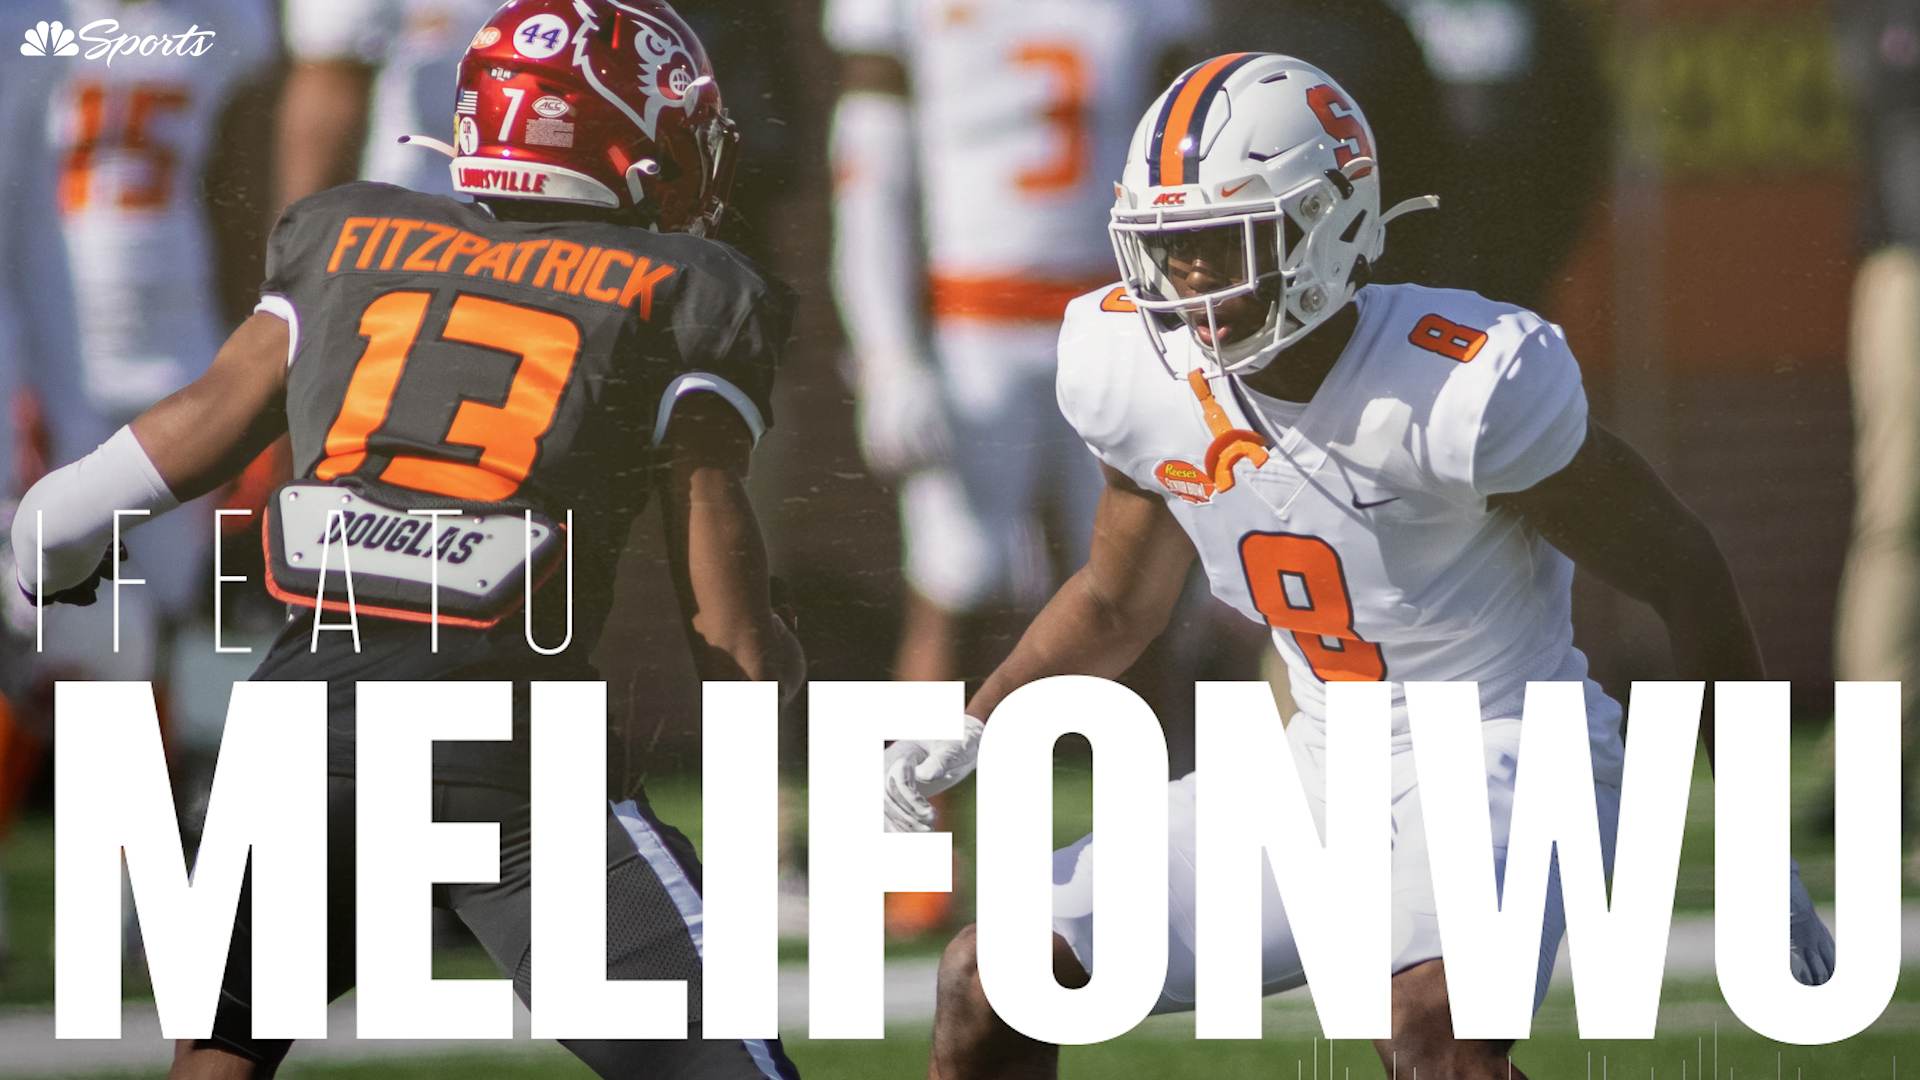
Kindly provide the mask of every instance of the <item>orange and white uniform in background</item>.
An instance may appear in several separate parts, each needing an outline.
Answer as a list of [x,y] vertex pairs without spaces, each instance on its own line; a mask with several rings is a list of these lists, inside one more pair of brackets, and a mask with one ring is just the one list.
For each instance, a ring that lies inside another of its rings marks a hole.
[[1051,499],[1076,563],[1083,561],[1101,481],[1095,463],[1057,412],[1052,387],[1059,322],[1069,299],[1112,277],[1113,255],[1104,231],[1113,191],[1139,111],[1153,95],[1157,64],[1170,46],[1197,36],[1205,8],[1189,0],[828,0],[825,13],[827,39],[840,53],[895,56],[908,71],[911,98],[859,93],[842,100],[833,137],[836,210],[835,287],[858,373],[864,448],[877,469],[903,474],[902,503],[908,582],[947,611],[973,610],[1008,589],[1031,600],[1045,597],[1045,571],[1034,523],[1037,504]]
[[[213,217],[202,193],[202,178],[217,141],[221,119],[237,88],[261,76],[274,57],[274,15],[266,0],[156,0],[132,5],[107,0],[71,0],[65,17],[75,30],[108,19],[88,32],[95,37],[195,34],[186,47],[88,58],[95,44],[81,39],[79,56],[55,59],[62,73],[45,118],[59,251],[69,271],[78,378],[38,387],[54,439],[52,466],[70,461],[159,400],[204,373],[228,330],[219,307]],[[111,652],[98,614],[111,605],[47,612],[47,652],[70,658],[95,677],[150,677],[154,617],[182,614],[201,599],[209,563],[211,507],[148,524],[122,573],[148,584],[122,590],[121,651]],[[254,208],[231,208],[225,213],[259,213]]]

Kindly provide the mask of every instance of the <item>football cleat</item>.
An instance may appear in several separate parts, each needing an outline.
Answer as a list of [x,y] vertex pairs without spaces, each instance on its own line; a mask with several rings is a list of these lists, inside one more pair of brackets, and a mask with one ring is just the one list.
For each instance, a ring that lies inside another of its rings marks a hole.
[[[1184,72],[1150,107],[1134,134],[1111,214],[1110,232],[1123,279],[1164,362],[1168,357],[1162,329],[1176,316],[1190,327],[1204,359],[1219,372],[1254,372],[1343,307],[1366,281],[1369,265],[1383,255],[1386,222],[1411,210],[1438,207],[1437,196],[1408,200],[1382,214],[1378,160],[1370,127],[1351,97],[1322,71],[1297,59],[1276,54],[1240,53],[1215,57]],[[1176,378],[1186,371],[1169,362]]]

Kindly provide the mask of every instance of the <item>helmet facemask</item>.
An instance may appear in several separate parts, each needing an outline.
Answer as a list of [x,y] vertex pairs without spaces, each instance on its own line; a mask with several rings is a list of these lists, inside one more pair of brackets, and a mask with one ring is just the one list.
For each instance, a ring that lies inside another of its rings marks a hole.
[[[1342,274],[1339,282],[1325,282],[1317,239],[1332,240],[1328,224],[1351,237],[1350,221],[1328,222],[1329,216],[1356,219],[1362,208],[1348,204],[1331,180],[1317,179],[1269,201],[1228,214],[1114,210],[1110,233],[1128,291],[1150,325],[1150,336],[1166,361],[1166,347],[1160,331],[1168,314],[1186,321],[1203,356],[1224,373],[1256,371],[1335,312],[1351,295],[1351,274]],[[1232,320],[1222,319],[1227,304],[1251,296],[1266,300],[1260,317],[1242,311]],[[1257,317],[1260,325],[1250,328],[1244,324]],[[1233,339],[1220,341],[1223,330]]]

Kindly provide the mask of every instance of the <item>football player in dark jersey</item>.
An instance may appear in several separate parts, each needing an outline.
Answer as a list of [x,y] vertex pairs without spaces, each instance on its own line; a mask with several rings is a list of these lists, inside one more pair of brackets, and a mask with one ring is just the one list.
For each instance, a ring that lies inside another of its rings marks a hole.
[[[514,741],[440,743],[434,768],[436,818],[501,822],[500,881],[436,886],[526,1000],[529,995],[528,682],[598,679],[587,659],[608,611],[616,560],[632,519],[658,490],[685,630],[702,678],[776,680],[791,691],[804,675],[799,645],[771,609],[763,543],[742,483],[752,445],[770,421],[769,392],[793,316],[793,295],[731,249],[706,238],[725,205],[734,137],[700,42],[661,0],[522,0],[480,28],[460,67],[453,147],[420,139],[451,154],[454,183],[477,204],[366,182],[337,187],[292,205],[273,233],[261,302],[198,381],[151,408],[87,458],[47,477],[23,502],[21,520],[43,522],[44,573],[33,585],[50,599],[91,600],[118,509],[161,513],[230,479],[282,432],[291,434],[295,480],[269,500],[269,588],[298,609],[253,678],[329,683],[329,991],[337,997],[354,983],[354,699],[357,680],[512,679]],[[700,1038],[699,864],[690,845],[637,798],[609,807],[609,976],[688,980],[688,1040],[569,1042],[568,1047],[604,1077],[794,1077],[778,1041]],[[241,901],[213,1038],[180,1044],[175,1076],[270,1076],[290,1044],[252,1037],[249,903]],[[355,569],[348,597],[343,554]]]

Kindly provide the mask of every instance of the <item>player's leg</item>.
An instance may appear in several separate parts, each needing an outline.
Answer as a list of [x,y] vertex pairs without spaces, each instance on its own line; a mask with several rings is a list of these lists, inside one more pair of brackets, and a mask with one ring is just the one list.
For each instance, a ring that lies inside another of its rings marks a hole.
[[[978,976],[974,929],[970,927],[955,938],[941,958],[929,1080],[999,1080],[1054,1076],[1057,1070],[1058,1047],[1021,1035],[993,1013]],[[1167,853],[1169,886],[1167,977],[1154,1014],[1192,1010],[1195,996],[1196,963],[1191,944],[1195,940],[1194,815],[1195,773],[1168,785],[1169,832]],[[1095,925],[1092,888],[1095,871],[1095,838],[1090,835],[1053,854],[1054,975],[1063,986],[1076,989],[1091,978]],[[1275,993],[1304,984],[1303,969],[1269,864],[1262,880],[1261,948],[1264,993]],[[1320,816],[1324,802],[1319,778],[1320,760],[1296,749],[1313,813]]]
[[[262,1080],[273,1077],[292,1045],[291,1040],[255,1038],[252,1033],[252,959],[250,873],[243,885],[211,1038],[203,1040],[178,1040],[169,1080]],[[334,776],[328,781],[327,972],[329,1000],[338,998],[353,986],[356,923],[355,797],[353,780]]]
[[[938,976],[937,1003],[928,1074],[929,1080],[974,1080],[978,1078],[1048,1078],[1057,1074],[1059,1046],[1034,1040],[1012,1029],[994,1013],[980,982],[977,963],[976,926],[970,925],[961,930],[942,955]],[[1053,935],[1053,972],[1058,983],[1071,989],[1086,985],[1090,978],[1064,937]]]
[[[1437,916],[1426,849],[1426,825],[1410,746],[1394,754],[1392,774],[1394,836],[1393,869],[1396,934],[1392,991],[1392,1035],[1374,1044],[1387,1070],[1418,1068],[1430,1074],[1484,1080],[1523,1076],[1509,1061],[1512,1041],[1454,1039]],[[1619,707],[1588,683],[1597,816],[1604,875],[1611,876],[1618,823],[1621,746],[1617,732]],[[1504,879],[1518,762],[1521,721],[1506,718],[1481,724],[1495,874]],[[1544,1001],[1566,922],[1557,854],[1550,862],[1533,999],[1535,1011]]]
[[1400,1069],[1425,1070],[1427,1075],[1472,1080],[1502,1080],[1509,1076],[1525,1080],[1524,1074],[1508,1060],[1512,1041],[1459,1040],[1454,1039],[1442,960],[1434,959],[1394,975],[1392,986],[1392,1037],[1375,1041],[1376,1050],[1390,1075],[1397,1075]]
[[[1835,668],[1840,679],[1899,681],[1903,688],[1903,748],[1908,768],[1902,794],[1912,797],[1914,769],[1920,766],[1920,743],[1914,719],[1920,694],[1920,538],[1920,405],[1920,250],[1895,244],[1863,259],[1854,283],[1848,353],[1856,432],[1854,458],[1856,495],[1853,535],[1842,580],[1836,622]],[[1817,799],[1815,813],[1831,825],[1830,799]],[[1920,880],[1920,847],[1909,871]]]
[[[664,1040],[562,1040],[563,1045],[596,1073],[611,1080],[798,1080],[778,1040],[705,1039],[701,1037],[700,866],[691,845],[680,832],[658,821],[642,796],[611,807],[607,819],[607,964],[610,978],[686,981],[688,997],[688,1038]],[[448,886],[447,894],[454,908],[530,1008],[540,1007],[531,979],[530,875],[531,833],[530,803],[524,793],[488,787],[436,784],[436,820],[500,822],[501,863],[498,883]]]

